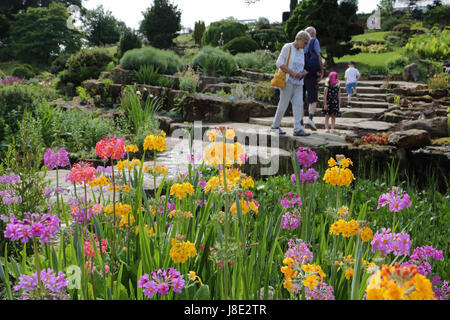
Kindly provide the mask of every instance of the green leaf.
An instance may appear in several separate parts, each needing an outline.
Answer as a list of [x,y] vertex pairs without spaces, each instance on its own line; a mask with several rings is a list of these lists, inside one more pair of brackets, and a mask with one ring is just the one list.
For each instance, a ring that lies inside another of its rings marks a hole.
[[208,285],[202,285],[197,291],[194,296],[194,300],[211,300],[210,294],[210,290]]

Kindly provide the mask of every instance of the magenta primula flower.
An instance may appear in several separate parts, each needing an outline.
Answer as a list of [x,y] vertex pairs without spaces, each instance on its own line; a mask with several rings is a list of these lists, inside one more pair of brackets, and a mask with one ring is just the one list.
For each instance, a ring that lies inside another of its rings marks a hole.
[[384,206],[389,205],[389,210],[392,212],[398,212],[405,208],[409,208],[411,205],[410,197],[405,191],[401,191],[401,189],[396,187],[391,190],[390,188],[387,193],[383,194],[379,197],[377,210]]
[[138,287],[143,289],[143,294],[150,298],[151,298],[157,293],[164,295],[168,293],[171,286],[174,292],[181,293],[184,287],[185,281],[177,270],[170,267],[167,271],[164,269],[159,269],[156,271],[151,273],[152,279],[151,281],[149,274],[145,274],[138,280]]
[[313,253],[310,249],[311,245],[307,243],[300,239],[296,239],[295,241],[291,239],[288,243],[289,248],[285,253],[285,258],[291,258],[301,264],[308,263],[306,262],[312,261],[313,257]]
[[299,227],[301,223],[301,215],[297,213],[294,213],[286,212],[282,217],[281,229],[285,229],[289,230],[291,229],[295,229]]
[[[52,269],[43,269],[40,273],[40,279],[42,283],[44,288],[51,294],[56,296],[65,294],[65,289],[67,285],[67,281],[64,272],[59,272],[57,276]],[[19,282],[14,288],[15,292],[16,291],[22,290],[22,294],[30,293],[32,294],[36,294],[35,290],[38,286],[37,273],[33,273],[32,275],[23,275],[19,278]]]
[[292,193],[285,194],[280,202],[284,209],[292,208],[297,207],[295,208],[300,208],[302,204],[302,203],[301,199],[299,195],[291,192]]
[[55,216],[47,214],[28,213],[24,213],[24,217],[23,220],[19,220],[12,215],[4,233],[5,238],[9,238],[12,241],[16,241],[20,239],[23,243],[25,243],[34,238],[39,238],[42,243],[50,242],[52,237],[56,236],[56,231],[60,229],[59,224],[59,218]]
[[382,256],[392,253],[395,255],[408,255],[411,247],[411,242],[410,237],[406,232],[398,233],[391,233],[391,230],[383,228],[381,233],[377,232],[374,237],[371,243],[372,247],[372,252],[379,251]]
[[44,153],[44,165],[50,170],[59,167],[63,168],[68,166],[70,162],[69,163],[68,153],[64,148],[60,148],[58,152],[53,150],[49,149]]
[[297,154],[298,160],[300,165],[306,168],[309,168],[310,166],[318,161],[318,158],[315,152],[308,148],[299,147],[299,148],[296,154]]

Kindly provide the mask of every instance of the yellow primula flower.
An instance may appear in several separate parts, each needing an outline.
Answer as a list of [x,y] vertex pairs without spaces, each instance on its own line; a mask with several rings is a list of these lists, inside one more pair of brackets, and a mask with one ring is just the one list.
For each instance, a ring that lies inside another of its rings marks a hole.
[[127,152],[135,153],[139,151],[138,147],[136,146],[138,145],[127,145],[126,144],[125,149]]

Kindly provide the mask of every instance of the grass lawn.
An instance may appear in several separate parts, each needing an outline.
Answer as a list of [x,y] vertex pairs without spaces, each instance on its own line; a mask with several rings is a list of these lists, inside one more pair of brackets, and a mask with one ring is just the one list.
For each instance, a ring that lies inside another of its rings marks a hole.
[[353,36],[352,39],[354,41],[375,40],[373,41],[385,41],[384,36],[390,33],[390,31],[384,31],[382,32],[370,32]]
[[361,53],[354,55],[346,55],[334,61],[339,62],[347,62],[351,60],[355,61],[357,64],[361,64],[374,67],[383,67],[387,66],[387,62],[399,58],[403,56],[403,50],[400,48],[391,52],[381,53],[375,54],[377,53]]

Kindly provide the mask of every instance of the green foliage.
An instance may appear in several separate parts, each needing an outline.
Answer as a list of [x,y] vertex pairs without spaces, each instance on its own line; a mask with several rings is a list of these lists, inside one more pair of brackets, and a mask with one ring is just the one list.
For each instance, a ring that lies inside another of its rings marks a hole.
[[258,69],[267,72],[273,72],[275,68],[275,64],[277,57],[276,53],[267,52],[264,50],[258,50],[251,53],[239,53],[235,56],[235,60],[239,67],[241,68]]
[[16,136],[19,129],[18,122],[22,119],[24,111],[33,112],[36,106],[36,104],[41,98],[35,90],[29,86],[15,83],[11,85],[0,85],[0,143],[2,143],[2,148],[12,141],[12,137]]
[[0,79],[2,79],[6,77],[6,75],[0,68]]
[[387,16],[382,15],[381,20],[381,30],[386,31],[391,31],[396,25],[403,24],[411,24],[412,22],[411,18],[407,16],[402,13],[403,14],[394,14]]
[[181,12],[176,5],[171,4],[168,0],[155,0],[153,6],[143,13],[144,17],[140,25],[140,32],[146,36],[151,46],[158,48],[166,49],[173,45],[173,39],[177,37],[177,32],[181,30]]
[[218,21],[210,24],[207,29],[204,33],[202,39],[202,45],[218,46],[221,38],[221,33],[223,33],[222,36],[223,44],[225,44],[237,37],[244,36],[248,27],[234,20],[227,19],[225,20]]
[[81,101],[79,102],[82,104],[86,102],[87,100],[91,98],[91,96],[89,95],[84,87],[79,86],[77,87],[76,88],[76,92],[79,97]]
[[450,5],[443,5],[441,6],[437,6],[429,10],[425,13],[424,21],[427,25],[431,27],[435,25],[442,26],[442,27],[447,26],[450,20]]
[[51,125],[52,130],[47,135],[56,137],[52,144],[59,147],[63,147],[68,151],[73,153],[77,152],[79,156],[95,156],[94,148],[97,142],[105,136],[119,135],[123,134],[124,128],[117,126],[112,118],[107,118],[98,112],[88,112],[77,109],[71,109],[64,111],[58,110],[55,116],[50,116],[52,120]]
[[68,13],[64,5],[52,2],[48,8],[30,8],[26,11],[20,12],[15,16],[15,20],[11,22],[10,33],[11,46],[17,58],[25,62],[45,66],[49,66],[54,59],[61,53],[63,47],[65,52],[75,52],[80,48],[81,44],[80,40],[81,36],[78,32],[67,28]]
[[84,49],[73,55],[67,60],[67,69],[58,75],[63,83],[71,82],[79,86],[84,80],[93,79],[98,79],[100,74],[113,59],[113,58],[109,51],[103,48],[90,49]]
[[388,69],[393,70],[391,69],[399,68],[403,68],[409,63],[408,59],[404,57],[402,57],[388,61],[387,65]]
[[125,89],[125,90],[120,103],[120,107],[128,121],[128,122],[134,133],[138,135],[151,130],[158,128],[158,122],[155,118],[155,114],[162,108],[162,99],[148,95],[144,102],[141,94],[136,93],[134,87],[130,86]]
[[139,36],[135,31],[128,28],[126,28],[121,35],[120,39],[119,50],[119,54],[121,58],[125,53],[126,52],[133,49],[140,48],[142,47],[142,42]]
[[258,43],[251,38],[247,36],[241,36],[243,37],[238,37],[233,39],[226,44],[224,48],[234,55],[234,54],[241,53],[245,53],[252,52],[258,49]]
[[259,47],[263,49],[267,49],[271,51],[275,51],[277,43],[286,43],[287,41],[286,35],[283,26],[275,26],[268,29],[263,29],[252,31],[250,33],[250,37],[258,43]]
[[159,49],[149,46],[139,49],[135,49],[127,51],[122,58],[120,62],[123,68],[131,70],[138,70],[143,65],[151,65],[158,69],[160,73],[167,74],[173,74],[177,72],[181,69],[183,65],[180,57],[173,52],[169,50],[163,50]]
[[58,56],[52,63],[49,70],[51,73],[56,75],[57,74],[65,69],[67,61],[71,55],[67,53],[63,53],[59,55]]
[[411,30],[411,26],[409,24],[401,23],[403,24],[398,24],[394,26],[392,30],[396,32],[400,32],[405,34],[409,34]]
[[450,77],[448,73],[440,73],[442,74],[437,74],[432,77],[428,79],[428,88],[433,90],[438,89],[447,89],[449,83],[449,79]]
[[193,34],[193,38],[196,44],[200,45],[201,43],[202,37],[206,29],[206,27],[204,21],[197,21],[199,22],[195,22],[194,30]]
[[174,83],[174,80],[170,78],[164,76],[160,76],[157,82],[157,86],[161,87],[172,88]]
[[197,88],[198,82],[198,80],[194,78],[190,77],[181,77],[180,80],[180,86],[179,84],[180,90],[182,90],[191,93],[195,93]]
[[293,40],[298,32],[309,26],[314,26],[317,32],[317,37],[320,41],[321,46],[326,47],[327,60],[331,62],[333,57],[341,57],[348,53],[353,53],[356,51],[352,49],[352,44],[349,43],[352,35],[363,33],[363,28],[355,22],[356,18],[357,4],[353,1],[343,1],[338,4],[338,0],[321,0],[317,1],[309,0],[304,0],[296,7],[291,16],[285,24],[285,28],[288,40]]
[[139,84],[143,84],[152,85],[154,86],[158,84],[158,78],[159,80],[160,76],[158,73],[158,68],[155,69],[153,65],[143,65],[141,66],[140,66],[139,70],[135,72],[136,76],[137,83]]
[[437,29],[433,29],[430,33],[426,34],[416,35],[410,38],[409,42],[405,45],[406,53],[414,55],[422,59],[428,59],[436,61],[441,61],[446,60],[450,58],[450,30],[445,30],[441,31]]
[[12,72],[12,76],[15,76],[21,78],[30,79],[34,77],[35,75],[35,74],[30,68],[25,65],[22,65],[15,67]]
[[84,23],[86,27],[86,38],[92,45],[96,46],[100,46],[108,44],[112,44],[118,42],[120,38],[120,34],[122,30],[126,28],[125,24],[119,21],[113,16],[111,11],[108,10],[104,11],[103,5],[99,5],[98,7],[92,10],[87,10],[84,19]]
[[205,47],[197,54],[193,60],[193,66],[201,69],[203,73],[213,76],[220,74],[224,76],[230,76],[237,68],[236,63],[233,56],[229,53],[222,50],[218,48],[210,47]]

